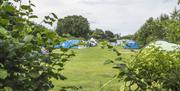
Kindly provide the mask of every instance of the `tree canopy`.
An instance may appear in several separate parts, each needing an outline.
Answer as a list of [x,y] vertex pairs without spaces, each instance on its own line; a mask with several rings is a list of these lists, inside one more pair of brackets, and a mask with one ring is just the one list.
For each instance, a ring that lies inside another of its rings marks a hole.
[[137,42],[138,41],[141,46],[145,46],[147,44],[152,41],[160,40],[164,40],[169,42],[178,43],[179,43],[180,39],[178,38],[180,38],[179,34],[180,36],[179,30],[180,32],[179,28],[180,29],[179,27],[180,23],[180,11],[176,8],[170,15],[170,16],[166,14],[164,14],[157,18],[152,18],[152,17],[148,19],[142,27],[135,33],[134,38]]
[[62,34],[70,34],[71,36],[78,37],[82,37],[86,38],[87,37],[89,32],[90,32],[89,25],[89,23],[87,19],[82,16],[72,15],[74,16],[69,16],[59,19],[56,30],[59,35],[62,36],[64,35]]

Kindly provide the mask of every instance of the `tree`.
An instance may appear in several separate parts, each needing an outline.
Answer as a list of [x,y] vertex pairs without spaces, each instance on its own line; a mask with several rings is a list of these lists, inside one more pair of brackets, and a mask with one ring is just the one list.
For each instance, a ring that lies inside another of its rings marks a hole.
[[115,37],[114,36],[113,32],[112,32],[108,30],[106,31],[105,32],[106,39],[110,39]]
[[127,35],[121,36],[120,39],[129,39],[129,40],[133,39],[134,35],[129,34]]
[[158,48],[154,47],[151,46],[142,50],[135,56],[130,60],[122,60],[122,57],[118,57],[115,61],[109,61],[109,63],[111,63],[115,64],[113,68],[115,68],[120,71],[116,77],[120,80],[125,83],[124,88],[125,91],[150,91],[148,90],[155,91],[179,91],[180,89],[180,61],[179,63],[180,57],[180,52],[178,51],[171,52],[162,50]]
[[180,9],[179,11],[176,7],[172,13],[171,12],[171,17],[173,20],[177,20],[180,21]]
[[105,39],[105,35],[103,30],[101,29],[96,28],[93,32],[91,36],[99,40],[104,39]]
[[63,34],[67,34],[67,33],[75,37],[82,37],[86,38],[87,37],[89,32],[90,32],[89,25],[89,23],[87,19],[82,16],[72,15],[74,16],[68,16],[61,19],[58,20],[60,21],[58,21],[56,30],[59,35],[62,36]]
[[169,15],[165,14],[161,14],[160,17],[156,18],[160,21],[170,20],[168,19],[170,19]]
[[119,40],[121,36],[121,34],[114,34],[114,38],[117,40]]
[[168,18],[167,17],[166,15],[164,18],[163,14],[159,19],[153,19],[152,17],[148,19],[144,25],[138,30],[139,31],[135,33],[134,38],[141,46],[144,46],[149,43],[153,41],[160,40],[164,40],[166,35],[166,31],[168,31],[162,26],[162,22],[166,22]]
[[166,40],[173,43],[180,43],[180,21],[174,20],[168,20],[170,21],[166,22],[167,23],[163,25],[165,29],[166,28],[167,29],[166,36]]

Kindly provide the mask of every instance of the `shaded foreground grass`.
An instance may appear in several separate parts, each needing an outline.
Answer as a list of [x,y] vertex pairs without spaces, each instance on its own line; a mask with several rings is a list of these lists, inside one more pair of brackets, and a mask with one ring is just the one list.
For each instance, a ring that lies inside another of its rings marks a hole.
[[[91,47],[93,48],[88,48],[79,50],[75,50],[77,54],[71,61],[66,63],[65,70],[62,71],[62,72],[68,79],[64,81],[58,80],[53,80],[54,85],[55,83],[55,88],[51,91],[59,91],[60,88],[64,86],[72,86],[81,87],[83,88],[77,91],[100,91],[99,90],[99,89],[103,84],[112,79],[117,72],[117,70],[113,69],[112,70],[112,65],[105,65],[103,64],[105,60],[110,59],[112,59],[116,58],[116,54],[106,49],[102,49],[98,47]],[[100,90],[103,91],[118,91],[120,88],[122,84],[123,83],[118,82],[117,78],[116,80],[114,80],[109,84],[102,89]],[[120,50],[124,56],[123,57],[127,58],[133,53],[128,50],[126,50],[119,48],[118,47],[119,52]],[[67,90],[70,91],[75,91],[77,90]]]

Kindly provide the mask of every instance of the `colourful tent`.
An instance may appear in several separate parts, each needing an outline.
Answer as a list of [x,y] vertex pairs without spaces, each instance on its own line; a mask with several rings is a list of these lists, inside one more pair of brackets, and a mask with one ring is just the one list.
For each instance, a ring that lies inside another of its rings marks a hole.
[[125,44],[124,48],[127,49],[139,49],[140,48],[137,42],[136,42],[132,40],[127,40],[125,43]]
[[55,46],[55,48],[62,48],[60,47],[65,48],[79,48],[79,46],[75,46],[81,42],[80,40],[68,40],[66,41],[65,41]]

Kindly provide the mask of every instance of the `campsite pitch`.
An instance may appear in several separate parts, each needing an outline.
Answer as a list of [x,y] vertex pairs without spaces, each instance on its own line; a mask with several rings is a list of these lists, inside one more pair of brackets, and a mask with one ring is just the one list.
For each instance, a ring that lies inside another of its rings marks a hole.
[[[99,89],[100,87],[108,81],[112,79],[113,79],[113,77],[117,72],[117,70],[113,69],[111,64],[107,65],[104,65],[105,60],[109,59],[113,59],[116,58],[116,54],[111,51],[110,51],[107,49],[102,49],[99,47],[91,47],[93,48],[79,49],[81,50],[75,49],[75,50],[77,54],[76,55],[71,61],[66,63],[65,70],[62,72],[68,79],[64,81],[58,80],[53,80],[55,87],[52,91],[60,91],[60,87],[75,86],[80,88],[82,88],[77,91],[118,91],[120,88],[122,83],[119,83],[117,79],[114,80],[109,84],[100,90]],[[119,48],[118,49],[126,58],[130,57],[131,54],[134,54],[128,50],[127,50]],[[70,91],[76,91],[78,90],[72,89],[67,90]]]

